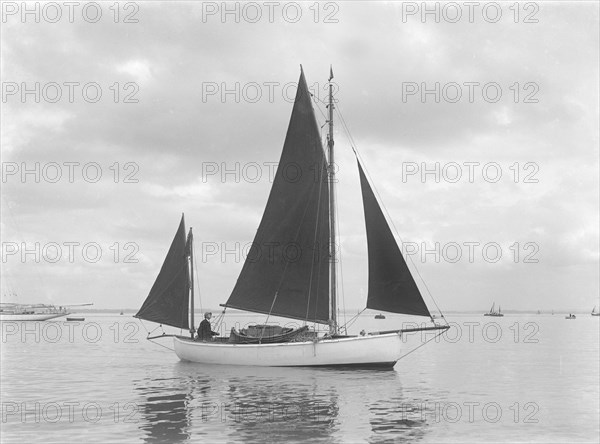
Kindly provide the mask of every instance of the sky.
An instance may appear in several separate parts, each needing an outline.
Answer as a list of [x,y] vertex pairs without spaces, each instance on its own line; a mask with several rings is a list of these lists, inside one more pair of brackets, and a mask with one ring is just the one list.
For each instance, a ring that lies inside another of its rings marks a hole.
[[341,306],[349,310],[364,308],[367,285],[366,243],[358,177],[352,146],[359,152],[429,308],[451,310],[487,310],[494,302],[505,310],[590,310],[599,304],[599,9],[598,2],[436,3],[358,2],[291,3],[154,2],[51,4],[3,2],[1,39],[2,295],[3,302],[74,304],[92,302],[95,308],[139,308],[149,292],[183,214],[195,233],[196,264],[201,306],[214,308],[228,300],[267,202],[273,169],[281,154],[301,63],[314,99],[318,125],[324,125],[327,81],[333,66],[336,105],[353,139],[349,138],[336,113],[335,129],[342,293]]

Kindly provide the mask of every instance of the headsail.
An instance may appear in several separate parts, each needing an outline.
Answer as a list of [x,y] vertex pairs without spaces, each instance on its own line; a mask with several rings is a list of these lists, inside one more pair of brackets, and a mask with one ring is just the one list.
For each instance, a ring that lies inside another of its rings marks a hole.
[[367,237],[369,278],[367,308],[385,311],[412,315],[431,316],[418,288],[410,272],[387,222],[357,158],[363,199]]
[[326,323],[329,318],[329,203],[326,161],[309,91],[302,71],[282,153],[265,210],[250,251],[232,293],[225,306],[250,311],[297,319]]
[[180,224],[161,269],[147,298],[135,317],[146,320],[185,329],[189,328],[188,312],[189,294],[190,287],[188,265],[188,252],[189,248],[186,238],[185,224],[183,215]]

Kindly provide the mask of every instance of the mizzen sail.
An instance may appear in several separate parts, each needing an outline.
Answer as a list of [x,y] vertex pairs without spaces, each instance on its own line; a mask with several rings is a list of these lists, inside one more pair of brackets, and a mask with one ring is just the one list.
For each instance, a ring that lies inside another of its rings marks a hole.
[[248,255],[236,284],[225,306],[255,312],[303,320],[327,323],[329,318],[329,203],[326,161],[309,91],[302,71],[281,157],[264,213]]
[[387,222],[360,164],[357,159],[359,171],[365,217],[368,251],[368,291],[367,308],[403,314],[427,316],[432,317],[410,272]]
[[161,269],[147,298],[135,317],[154,322],[184,329],[189,329],[188,311],[189,295],[190,284],[188,266],[188,247],[185,229],[184,218],[183,215],[180,224]]

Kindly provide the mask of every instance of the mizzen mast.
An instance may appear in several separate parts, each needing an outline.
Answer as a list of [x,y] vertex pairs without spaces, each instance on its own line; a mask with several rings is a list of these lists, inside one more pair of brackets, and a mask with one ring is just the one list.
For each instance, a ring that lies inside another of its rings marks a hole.
[[191,292],[190,301],[190,323],[189,327],[190,335],[193,340],[195,331],[194,322],[194,269],[193,246],[193,238],[192,227],[190,227],[188,237],[187,243],[188,253],[190,261],[190,288]]
[[337,334],[337,299],[336,276],[336,229],[335,206],[335,192],[334,188],[335,184],[334,142],[333,127],[333,113],[334,109],[333,98],[333,86],[331,82],[333,75],[332,67],[330,67],[329,88],[329,99],[328,108],[329,112],[328,148],[329,164],[328,162],[329,178],[329,184],[330,222],[330,288],[331,311],[330,334]]

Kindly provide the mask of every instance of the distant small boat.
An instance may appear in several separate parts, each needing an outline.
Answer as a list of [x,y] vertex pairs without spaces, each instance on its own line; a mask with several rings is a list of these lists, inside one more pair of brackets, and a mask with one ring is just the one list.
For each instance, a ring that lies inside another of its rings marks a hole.
[[123,315],[125,313],[122,311],[121,310],[120,315]]
[[484,313],[484,316],[502,317],[505,315],[501,313],[501,308],[499,305],[498,310],[499,311],[495,311],[495,302],[494,302],[489,312],[488,313]]
[[542,313],[541,312],[539,309],[537,312],[538,315]]
[[600,316],[600,312],[596,312],[595,309],[596,308],[595,305],[591,313],[592,316]]
[[376,314],[374,318],[377,319],[386,319],[385,315],[381,314]]
[[569,316],[565,316],[565,319],[576,319],[576,316],[572,314],[567,315]]
[[85,321],[85,318],[81,317],[67,317],[66,320],[69,321]]

